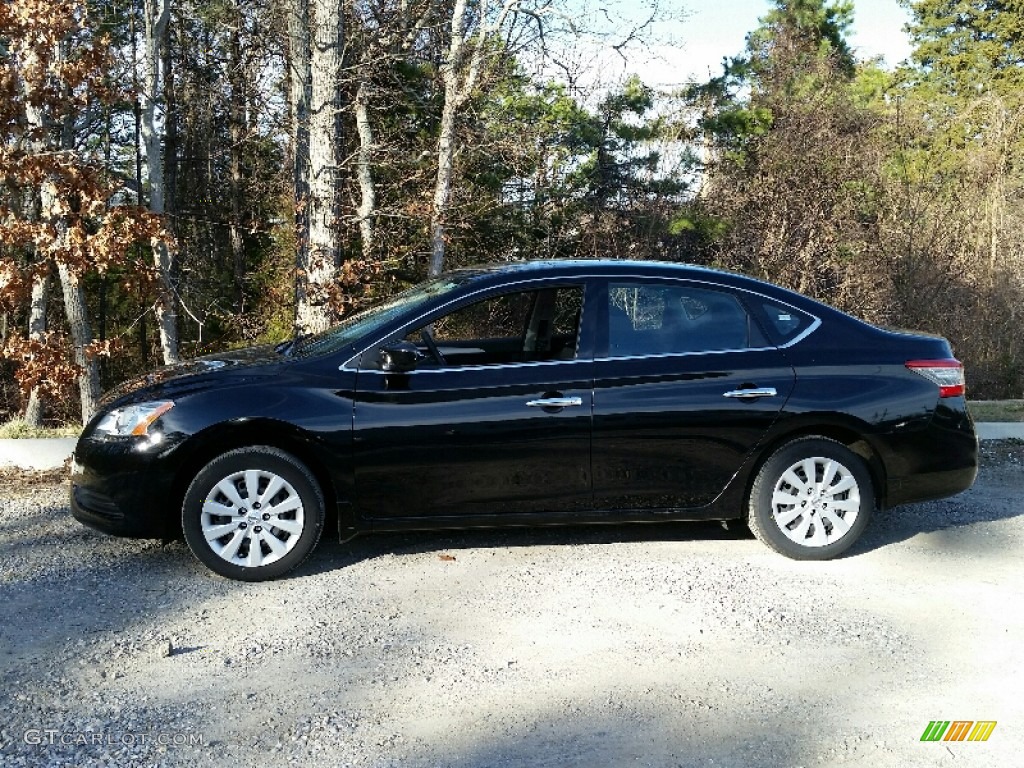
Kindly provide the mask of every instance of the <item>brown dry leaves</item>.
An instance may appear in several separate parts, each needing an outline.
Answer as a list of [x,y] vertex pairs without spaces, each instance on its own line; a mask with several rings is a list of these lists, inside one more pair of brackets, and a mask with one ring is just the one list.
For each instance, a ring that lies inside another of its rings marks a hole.
[[[0,4],[0,144],[0,311],[19,312],[27,306],[34,280],[52,272],[55,264],[65,265],[76,279],[90,272],[103,274],[117,267],[125,288],[147,291],[157,278],[155,267],[132,250],[137,243],[172,242],[160,219],[141,207],[115,203],[123,192],[119,183],[79,150],[69,134],[84,110],[101,105],[115,94],[104,82],[112,68],[108,40],[93,33],[82,0],[11,0]],[[62,332],[50,332],[29,339],[12,333],[0,351],[0,356],[18,362],[17,379],[25,392],[36,386],[59,391],[80,373],[71,359],[69,338]],[[88,346],[86,355],[109,354],[110,344]]]

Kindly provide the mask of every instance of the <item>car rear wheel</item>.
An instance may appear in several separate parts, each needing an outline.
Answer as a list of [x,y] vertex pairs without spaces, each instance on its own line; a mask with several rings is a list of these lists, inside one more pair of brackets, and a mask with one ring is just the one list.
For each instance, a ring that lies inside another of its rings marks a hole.
[[870,474],[863,459],[841,443],[822,437],[811,437],[794,440],[782,446],[762,466],[751,488],[747,521],[755,536],[769,547],[790,558],[804,560],[825,560],[836,556],[852,546],[866,527],[874,505],[874,492]]
[[313,475],[303,463],[286,452],[267,446],[255,446],[228,452],[211,461],[195,476],[185,496],[182,511],[183,532],[187,543],[196,558],[216,573],[233,579],[259,581],[275,578],[294,568],[308,556],[318,541],[324,524],[325,507],[322,493]]

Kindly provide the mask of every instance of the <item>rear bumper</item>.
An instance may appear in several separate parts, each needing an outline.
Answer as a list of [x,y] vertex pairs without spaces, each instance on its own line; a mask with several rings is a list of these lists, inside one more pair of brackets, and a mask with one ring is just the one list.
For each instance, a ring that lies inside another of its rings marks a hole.
[[973,484],[977,474],[977,466],[962,469],[930,473],[907,478],[902,478],[890,481],[889,490],[888,506],[914,502],[919,502],[949,497],[969,489]]
[[948,497],[969,489],[977,477],[979,449],[977,437],[963,398],[950,398],[941,402],[927,427],[914,433],[891,437],[886,443],[886,464],[888,472],[885,503],[887,507]]

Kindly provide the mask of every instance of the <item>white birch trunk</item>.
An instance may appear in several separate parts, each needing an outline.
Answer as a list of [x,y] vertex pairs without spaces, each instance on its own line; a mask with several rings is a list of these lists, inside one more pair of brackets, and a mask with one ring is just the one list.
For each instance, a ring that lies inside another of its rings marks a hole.
[[[31,300],[28,331],[30,339],[40,339],[47,329],[47,313],[51,279],[49,269],[44,275],[35,277],[32,284]],[[34,428],[41,425],[44,406],[44,399],[40,387],[36,386],[31,389],[23,418],[26,423]]]
[[453,10],[450,33],[451,37],[447,59],[440,71],[445,89],[445,97],[440,124],[438,146],[438,166],[433,199],[431,222],[431,255],[427,273],[433,277],[443,272],[446,246],[446,217],[451,196],[456,149],[456,139],[459,113],[472,94],[484,68],[488,38],[503,28],[510,13],[519,6],[519,0],[505,0],[494,17],[488,19],[490,4],[487,0],[479,0],[475,35],[470,33],[467,15],[467,0],[456,0]]
[[374,239],[376,207],[376,195],[371,166],[374,150],[374,139],[368,111],[369,86],[363,80],[358,87],[355,102],[355,117],[359,144],[357,158],[357,179],[360,191],[360,202],[357,208],[357,215],[360,232],[362,255],[364,259],[371,259],[375,245]]
[[[156,128],[156,103],[161,86],[160,51],[170,17],[170,0],[144,0],[145,26],[144,62],[145,78],[140,98],[142,103],[140,131],[145,149],[150,193],[148,210],[159,215],[165,214],[164,170],[160,134]],[[160,241],[153,248],[154,263],[160,273],[159,294],[156,309],[163,359],[165,365],[180,362],[176,304],[172,282],[172,256],[166,242]]]
[[289,56],[289,101],[291,116],[295,240],[296,267],[295,288],[296,333],[299,331],[299,307],[304,303],[305,289],[305,270],[309,260],[309,220],[308,215],[310,166],[309,117],[311,94],[310,51],[310,17],[309,0],[291,0],[288,18]]
[[456,0],[451,21],[451,37],[447,59],[441,69],[445,92],[445,99],[442,111],[438,144],[438,166],[433,199],[431,222],[431,255],[427,274],[432,278],[443,271],[446,242],[445,237],[445,218],[451,191],[451,182],[454,165],[454,140],[456,128],[456,115],[463,99],[463,91],[461,87],[463,55],[466,42],[466,0]]
[[311,22],[315,31],[310,58],[311,92],[309,124],[309,156],[310,170],[308,211],[309,243],[308,261],[298,266],[296,324],[301,332],[317,332],[328,328],[334,319],[331,307],[331,291],[340,261],[340,234],[337,221],[339,194],[338,183],[343,17],[341,6],[334,0],[314,0],[311,6]]
[[438,148],[438,165],[433,202],[431,226],[431,256],[428,273],[431,278],[443,272],[446,243],[445,217],[451,193],[451,183],[454,167],[456,119],[457,106],[455,99],[449,97],[449,88],[446,86],[446,97],[441,119]]

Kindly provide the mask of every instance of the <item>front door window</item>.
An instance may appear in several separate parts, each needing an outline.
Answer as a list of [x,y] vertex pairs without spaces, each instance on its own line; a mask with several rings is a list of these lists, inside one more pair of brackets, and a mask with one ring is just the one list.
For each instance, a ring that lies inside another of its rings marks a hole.
[[406,335],[406,340],[418,345],[440,365],[424,336],[429,335],[447,366],[482,365],[506,365],[518,363],[554,360],[572,360],[576,358],[583,293],[582,287],[568,286],[502,294],[472,303],[414,329]]

